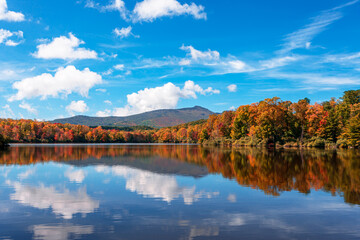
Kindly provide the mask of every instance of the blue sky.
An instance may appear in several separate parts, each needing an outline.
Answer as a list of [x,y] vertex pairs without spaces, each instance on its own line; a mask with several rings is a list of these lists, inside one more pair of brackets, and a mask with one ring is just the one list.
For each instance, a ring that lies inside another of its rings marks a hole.
[[345,90],[360,88],[360,54],[359,1],[319,0],[315,1],[301,0],[284,1],[246,0],[239,1],[231,0],[73,0],[52,1],[0,0],[0,117],[43,119],[51,119],[81,114],[96,116],[118,115],[123,116],[156,109],[190,107],[197,105],[219,112],[274,96],[293,101],[306,97],[316,103],[334,97],[340,97]]

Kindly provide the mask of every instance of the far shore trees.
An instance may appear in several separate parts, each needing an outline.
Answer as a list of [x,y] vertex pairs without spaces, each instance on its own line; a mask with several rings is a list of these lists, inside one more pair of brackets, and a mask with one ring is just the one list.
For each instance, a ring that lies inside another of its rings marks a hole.
[[206,120],[201,120],[172,127],[157,129],[138,128],[132,131],[128,131],[106,127],[92,127],[68,124],[57,124],[27,120],[0,119],[0,144],[6,145],[6,140],[15,143],[123,143],[127,142],[134,143],[195,143],[234,146],[280,146],[299,147],[303,146],[310,147],[360,147],[360,90],[345,91],[343,96],[339,99],[332,98],[331,100],[320,103],[311,104],[309,98],[302,99],[297,102],[284,101],[277,97],[266,99],[257,103],[241,106],[236,111],[226,111],[221,114],[213,114]]

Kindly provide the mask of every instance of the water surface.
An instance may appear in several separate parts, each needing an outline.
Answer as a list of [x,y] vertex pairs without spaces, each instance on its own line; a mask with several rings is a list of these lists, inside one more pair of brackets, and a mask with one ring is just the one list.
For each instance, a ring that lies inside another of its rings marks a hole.
[[360,239],[360,154],[356,151],[290,150],[277,152],[255,149],[234,150],[202,147],[193,145],[19,145],[11,147],[9,151],[0,153],[0,239],[54,239],[58,240],[73,239]]

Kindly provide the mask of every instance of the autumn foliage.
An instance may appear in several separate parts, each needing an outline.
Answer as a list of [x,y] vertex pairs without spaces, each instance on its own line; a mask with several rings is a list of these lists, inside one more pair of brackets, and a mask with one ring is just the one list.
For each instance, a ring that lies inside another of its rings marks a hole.
[[56,124],[27,120],[16,120],[6,119],[0,120],[0,135],[12,142],[29,143],[153,143],[197,143],[218,145],[247,146],[282,146],[297,147],[301,146],[318,147],[360,147],[360,90],[354,91],[345,91],[343,98],[318,103],[310,104],[310,100],[306,98],[296,102],[284,101],[276,97],[248,105],[241,106],[235,111],[226,111],[221,114],[211,115],[207,121],[199,121],[156,130],[146,130],[124,131],[114,129],[92,128],[87,126],[66,124]]

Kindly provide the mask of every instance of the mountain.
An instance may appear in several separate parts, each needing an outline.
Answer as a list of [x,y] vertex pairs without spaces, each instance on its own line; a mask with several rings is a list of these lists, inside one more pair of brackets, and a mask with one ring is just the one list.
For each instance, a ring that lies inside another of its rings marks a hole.
[[157,110],[134,115],[129,116],[125,117],[93,117],[85,116],[81,115],[68,118],[58,119],[51,122],[54,123],[60,123],[64,124],[67,123],[80,125],[95,126],[104,126],[123,127],[142,126],[157,127],[155,128],[175,126],[181,124],[208,118],[214,112],[202,107],[196,106],[191,108],[175,109],[171,109]]

